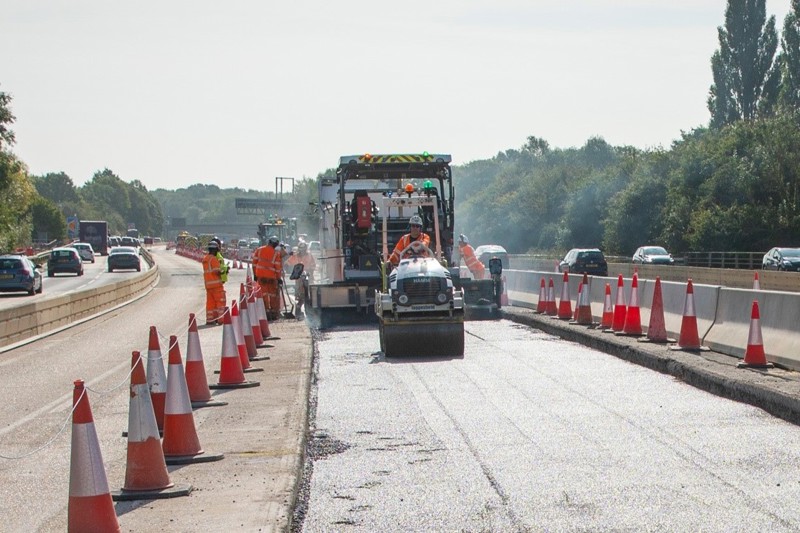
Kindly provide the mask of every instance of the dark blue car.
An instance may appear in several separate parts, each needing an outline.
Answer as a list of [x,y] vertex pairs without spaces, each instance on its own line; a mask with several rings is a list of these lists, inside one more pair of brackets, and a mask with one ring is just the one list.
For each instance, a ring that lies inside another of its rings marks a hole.
[[21,255],[2,255],[0,258],[0,291],[5,292],[24,291],[31,295],[42,292],[42,277],[41,273],[33,262],[28,257]]

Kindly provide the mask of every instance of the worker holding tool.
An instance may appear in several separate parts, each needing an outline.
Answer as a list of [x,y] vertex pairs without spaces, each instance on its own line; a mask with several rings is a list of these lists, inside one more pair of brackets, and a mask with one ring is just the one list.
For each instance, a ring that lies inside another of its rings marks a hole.
[[263,290],[263,297],[269,320],[278,320],[280,313],[280,286],[282,282],[282,263],[283,257],[286,253],[281,246],[277,236],[270,236],[266,245],[259,247],[254,253],[252,259],[253,270],[257,281]]
[[[388,260],[394,265],[398,265],[401,258],[400,255],[402,251],[414,242],[419,242],[428,247],[430,246],[430,236],[422,232],[422,218],[417,214],[410,216],[409,223],[409,232],[399,239],[394,250]],[[427,255],[427,252],[417,252],[423,255]]]
[[296,312],[298,315],[302,312],[309,279],[313,279],[313,275],[316,267],[316,263],[313,257],[308,251],[308,244],[302,240],[297,247],[297,253],[290,255],[287,261],[287,266],[290,271],[298,264],[303,264],[303,274],[295,280],[295,290]]

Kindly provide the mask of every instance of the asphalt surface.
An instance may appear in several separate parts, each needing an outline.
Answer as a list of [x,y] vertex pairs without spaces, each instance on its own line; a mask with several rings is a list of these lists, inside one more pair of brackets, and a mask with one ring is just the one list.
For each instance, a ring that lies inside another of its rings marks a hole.
[[[659,372],[670,375],[702,390],[761,408],[772,415],[796,424],[800,423],[800,373],[780,368],[762,369],[738,368],[739,359],[711,351],[689,352],[671,350],[666,344],[645,343],[634,337],[619,336],[583,326],[574,325],[546,316],[538,315],[525,308],[507,307],[502,310],[503,318],[539,329],[545,332],[595,349]],[[337,451],[335,442],[327,442],[328,450],[313,438],[306,443],[306,469],[302,474],[292,531],[302,531],[302,522],[307,504],[308,478],[312,474],[308,457],[320,457]],[[309,423],[314,426],[314,407],[316,403],[315,376],[310,381],[310,409]]]

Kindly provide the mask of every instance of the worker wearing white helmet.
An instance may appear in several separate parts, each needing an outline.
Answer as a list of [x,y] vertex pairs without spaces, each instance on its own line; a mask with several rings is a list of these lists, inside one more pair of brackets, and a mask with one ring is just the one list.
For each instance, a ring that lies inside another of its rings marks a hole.
[[[417,214],[410,216],[409,223],[409,232],[399,239],[389,259],[389,261],[395,265],[399,264],[401,252],[414,242],[420,242],[430,248],[430,236],[422,232],[422,218]],[[422,255],[426,255],[425,251]]]
[[485,267],[476,257],[473,247],[469,243],[468,239],[464,234],[460,234],[458,242],[459,251],[474,279],[479,280],[485,278]]

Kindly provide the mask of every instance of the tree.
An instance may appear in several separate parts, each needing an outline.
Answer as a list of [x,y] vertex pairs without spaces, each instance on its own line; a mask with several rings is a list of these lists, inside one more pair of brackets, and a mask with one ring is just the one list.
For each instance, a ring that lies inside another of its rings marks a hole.
[[777,62],[782,74],[779,96],[779,102],[782,107],[795,110],[800,109],[800,0],[791,0],[791,8],[784,21],[781,43],[782,52],[778,56]]
[[750,120],[770,113],[776,102],[780,79],[780,70],[773,65],[778,42],[774,16],[766,19],[765,0],[728,0],[725,16],[725,27],[718,27],[719,48],[712,57],[711,61],[714,83],[709,90],[708,107],[711,114],[710,127],[719,128],[740,119]]
[[32,222],[33,232],[31,236],[32,239],[37,239],[39,235],[46,235],[47,240],[51,240],[56,239],[61,240],[66,237],[66,226],[65,219],[61,212],[55,204],[46,198],[39,196],[34,201],[32,205]]
[[10,130],[8,126],[14,122],[15,118],[10,109],[10,104],[12,97],[6,93],[0,91],[0,150],[3,149],[3,143],[10,145],[14,144],[15,140],[15,136],[12,130]]

